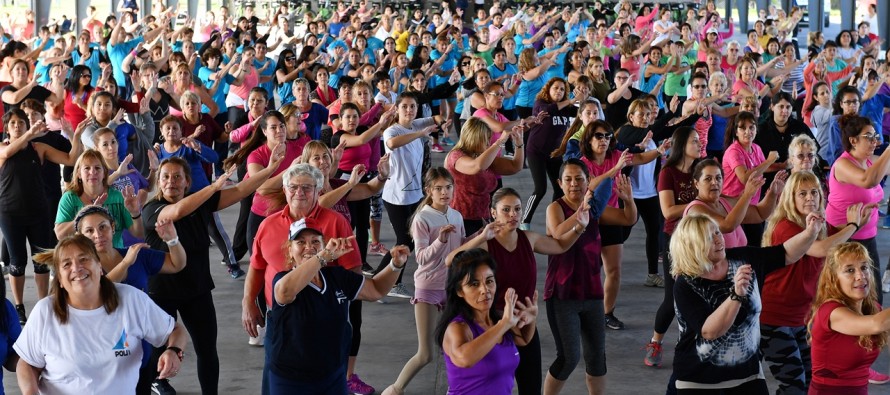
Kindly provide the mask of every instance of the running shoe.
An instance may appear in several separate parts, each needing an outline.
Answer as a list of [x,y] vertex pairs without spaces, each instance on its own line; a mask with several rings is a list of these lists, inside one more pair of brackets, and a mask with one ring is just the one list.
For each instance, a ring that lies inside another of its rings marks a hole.
[[444,151],[440,144],[432,144],[432,146],[430,150],[433,152],[439,153],[443,153]]
[[615,315],[610,313],[605,315],[605,326],[610,329],[615,330],[621,330],[625,329],[625,324],[614,316]]
[[353,374],[347,381],[347,388],[349,393],[359,395],[369,395],[374,393],[375,389],[361,380],[357,374]]
[[369,255],[385,256],[388,251],[385,245],[384,244],[379,242],[375,243],[372,242],[369,247],[368,252]]
[[441,140],[441,143],[447,146],[453,146],[455,145],[454,141],[447,137],[443,137]]
[[246,274],[239,266],[235,265],[229,267],[228,272],[230,274],[233,279],[239,279],[245,276]]
[[881,225],[879,226],[883,229],[890,229],[890,216],[885,216],[881,221]]
[[664,287],[664,281],[663,277],[656,273],[653,274],[649,273],[646,280],[644,283],[644,286],[649,287]]
[[374,276],[375,274],[375,269],[370,265],[366,262],[365,261],[362,265],[362,273],[367,276]]
[[169,383],[168,379],[156,379],[152,384],[151,389],[153,393],[160,395],[176,395],[176,391]]
[[660,367],[662,363],[662,344],[658,342],[654,341],[650,341],[646,346],[647,355],[644,359],[644,364],[651,367]]
[[252,346],[263,347],[264,345],[265,332],[265,328],[257,324],[257,329],[258,337],[249,337],[248,344]]
[[883,384],[890,382],[890,376],[881,373],[874,370],[870,368],[869,373],[868,379],[869,383],[878,385]]
[[21,325],[24,326],[26,322],[27,321],[25,308],[23,304],[18,304],[14,306],[16,311]]
[[391,290],[388,294],[388,296],[393,297],[409,299],[413,296],[411,294],[403,284],[399,283],[400,284],[395,284]]

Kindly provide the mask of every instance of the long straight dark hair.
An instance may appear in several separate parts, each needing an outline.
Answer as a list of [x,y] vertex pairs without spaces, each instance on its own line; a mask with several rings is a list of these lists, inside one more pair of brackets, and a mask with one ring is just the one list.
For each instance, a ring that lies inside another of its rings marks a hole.
[[[446,300],[445,307],[435,331],[435,337],[437,344],[441,349],[446,330],[453,319],[458,316],[462,316],[466,320],[473,320],[473,310],[458,293],[468,277],[473,275],[480,266],[488,266],[496,274],[497,264],[487,251],[480,248],[475,248],[456,254],[448,271],[448,277],[446,283]],[[489,316],[493,322],[498,322],[500,317],[494,309],[489,309]]]

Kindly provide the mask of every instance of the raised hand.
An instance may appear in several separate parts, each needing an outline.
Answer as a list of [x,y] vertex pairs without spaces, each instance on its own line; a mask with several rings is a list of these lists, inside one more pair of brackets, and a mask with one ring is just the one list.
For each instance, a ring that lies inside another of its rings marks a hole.
[[337,259],[342,256],[354,250],[353,245],[354,240],[355,242],[355,235],[344,238],[332,238],[328,240],[325,250],[329,255],[330,259]]
[[761,188],[765,183],[765,180],[763,176],[759,174],[753,174],[749,176],[745,186],[743,193],[743,195],[754,196]]
[[118,174],[118,176],[122,176],[130,174],[138,170],[135,169],[130,169],[129,166],[133,158],[133,154],[128,154],[120,163],[116,171]]
[[341,159],[346,148],[346,143],[345,139],[341,140],[339,144],[332,151],[332,158],[334,162],[339,162],[340,158]]
[[362,164],[358,164],[353,167],[353,170],[347,183],[352,186],[358,185],[363,176],[367,173],[366,167]]
[[741,266],[737,269],[733,279],[733,287],[736,294],[740,296],[747,296],[749,288],[751,284],[753,279],[754,271],[750,264],[746,264]]
[[390,176],[390,153],[387,153],[379,159],[377,167],[380,178],[381,177],[387,180]]
[[121,263],[125,263],[128,267],[132,265],[136,260],[138,256],[140,250],[144,248],[148,248],[148,244],[144,243],[137,243],[130,246],[127,251]]
[[125,207],[128,211],[132,217],[138,217],[141,213],[141,203],[132,185],[128,185],[122,193],[124,197],[124,203]]
[[505,293],[505,303],[502,320],[504,322],[508,325],[508,329],[515,327],[519,322],[520,318],[514,311],[518,297],[514,289],[509,287]]
[[538,312],[538,293],[537,289],[534,293],[532,298],[526,297],[524,302],[517,300],[515,309],[519,312],[519,321],[517,325],[518,328],[522,328],[531,323],[535,323]]
[[619,174],[616,178],[617,191],[619,199],[626,202],[633,200],[633,195],[631,183],[628,177],[623,174]]
[[212,185],[218,190],[223,188],[229,180],[233,173],[234,174],[237,168],[235,165],[229,167],[226,171],[215,180]]
[[[406,264],[411,251],[407,246],[403,245],[397,245],[390,250],[390,254],[392,258],[391,263],[397,267],[404,268]],[[354,236],[351,237],[354,238]]]
[[449,224],[440,228],[439,227],[438,240],[443,243],[447,243],[449,235],[456,232],[456,226],[452,224]]
[[169,219],[159,219],[155,225],[155,229],[159,237],[165,242],[170,241],[178,237],[177,231],[173,222]]
[[269,168],[278,169],[285,157],[286,151],[286,144],[282,143],[278,143],[272,150],[270,158],[270,162],[268,166]]
[[781,171],[777,172],[770,186],[770,190],[777,196],[780,196],[785,185],[785,183],[790,173],[786,170]]
[[637,147],[644,151],[648,149],[649,143],[652,139],[653,133],[650,129],[647,133],[643,139],[640,143],[636,144]]

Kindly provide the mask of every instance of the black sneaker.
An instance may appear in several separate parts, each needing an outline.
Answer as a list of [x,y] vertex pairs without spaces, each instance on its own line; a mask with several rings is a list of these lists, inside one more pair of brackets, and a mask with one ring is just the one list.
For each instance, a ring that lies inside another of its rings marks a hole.
[[21,325],[24,326],[27,321],[25,308],[23,304],[18,304],[14,306],[16,311]]
[[362,266],[362,273],[367,276],[374,276],[374,272],[375,270],[371,265],[366,262],[364,262]]
[[605,326],[610,329],[615,330],[621,330],[625,329],[625,324],[616,318],[613,314],[609,313],[610,314],[605,314]]
[[176,391],[169,383],[168,379],[156,379],[152,384],[151,389],[153,393],[160,395],[176,395]]

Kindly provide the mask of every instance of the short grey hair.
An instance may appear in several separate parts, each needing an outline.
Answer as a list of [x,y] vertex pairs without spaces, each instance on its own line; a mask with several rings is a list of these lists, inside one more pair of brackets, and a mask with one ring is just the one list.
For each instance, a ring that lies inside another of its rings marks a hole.
[[317,168],[309,164],[303,163],[298,164],[293,164],[284,171],[282,178],[283,184],[287,184],[289,181],[298,176],[305,176],[313,178],[316,183],[316,191],[320,192],[324,185],[324,177],[321,171]]

